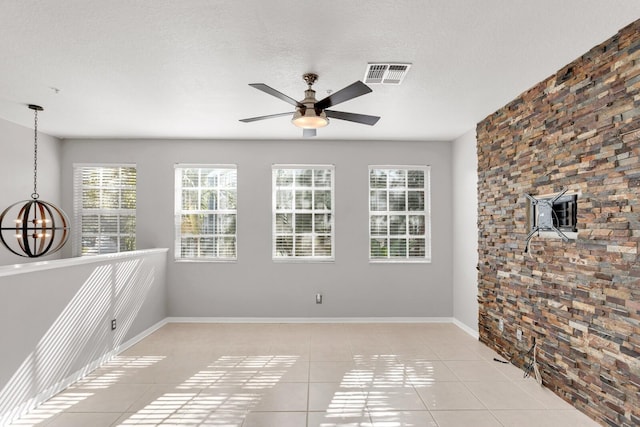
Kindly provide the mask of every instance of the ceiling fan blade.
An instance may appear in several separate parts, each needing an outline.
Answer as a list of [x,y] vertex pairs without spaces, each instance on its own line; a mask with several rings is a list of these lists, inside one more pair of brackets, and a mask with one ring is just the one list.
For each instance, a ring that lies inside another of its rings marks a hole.
[[372,126],[376,124],[380,117],[361,114],[352,113],[337,111],[329,110],[325,110],[326,117],[349,121]]
[[321,110],[338,104],[360,96],[373,91],[369,87],[360,81],[357,81],[352,84],[338,91],[315,103],[314,107]]
[[303,107],[303,104],[292,98],[263,83],[254,83],[248,85],[251,86],[266,93],[278,98],[294,106],[299,107]]
[[247,123],[262,120],[279,117],[288,115],[292,116],[295,112],[287,112],[285,113],[280,113],[269,115],[255,117],[243,119],[240,119],[239,121]]
[[316,130],[317,129],[303,129],[303,137],[307,138],[308,137],[315,137],[317,133]]

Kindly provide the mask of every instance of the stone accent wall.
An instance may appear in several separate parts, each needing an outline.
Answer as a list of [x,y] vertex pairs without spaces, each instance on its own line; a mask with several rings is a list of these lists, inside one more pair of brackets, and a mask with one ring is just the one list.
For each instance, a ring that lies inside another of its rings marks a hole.
[[[536,338],[538,345],[538,358],[544,384],[601,424],[613,426],[640,426],[640,260],[638,256],[640,229],[640,19],[477,124],[478,155],[479,287],[479,339],[522,367],[524,363],[519,354],[527,351]],[[566,243],[557,238],[533,237],[528,255],[524,253],[526,236],[529,231],[525,193],[536,195],[555,194],[566,188],[578,195],[578,237]],[[524,337],[520,343],[516,338],[516,328],[522,329]],[[499,318],[504,320],[504,332],[499,332]]]

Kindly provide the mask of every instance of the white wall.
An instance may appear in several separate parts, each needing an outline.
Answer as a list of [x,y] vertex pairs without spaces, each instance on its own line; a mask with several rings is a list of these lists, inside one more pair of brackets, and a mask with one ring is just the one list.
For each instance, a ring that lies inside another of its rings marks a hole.
[[[169,316],[227,317],[453,317],[452,274],[452,224],[451,143],[301,140],[297,141],[117,140],[64,140],[63,145],[63,208],[72,209],[72,167],[74,163],[136,163],[138,168],[137,248],[174,247],[174,166],[176,162],[189,163],[238,164],[238,261],[233,263],[175,263],[171,248],[168,265]],[[271,167],[273,163],[335,164],[336,216],[335,263],[274,263],[271,258]],[[368,168],[369,164],[431,164],[432,200],[432,264],[381,265],[368,263]],[[324,293],[324,304],[316,305],[314,299],[316,292]]]
[[[33,188],[34,130],[0,119],[0,145],[2,152],[0,159],[0,167],[2,171],[2,178],[0,182],[0,213],[14,203],[25,200],[30,200]],[[61,152],[60,141],[56,138],[40,133],[38,133],[38,191],[41,199],[60,207],[60,172]],[[34,261],[34,259],[19,257],[0,245],[0,266]],[[55,259],[60,257],[60,252],[36,259],[38,260]],[[32,111],[25,107],[25,114],[33,115]],[[45,112],[39,114],[40,121],[44,116]]]
[[474,129],[452,142],[453,207],[453,302],[454,318],[472,330],[478,332],[477,274],[476,267],[478,263],[477,188],[477,166],[476,135]]
[[[24,264],[17,268],[13,265],[0,267],[0,299],[3,303],[0,312],[0,342],[2,346],[0,353],[0,425],[6,425],[8,421],[59,391],[72,381],[79,378],[103,361],[122,344],[166,318],[166,250],[157,249],[152,251],[134,252]],[[111,319],[116,319],[116,329],[111,331]]]

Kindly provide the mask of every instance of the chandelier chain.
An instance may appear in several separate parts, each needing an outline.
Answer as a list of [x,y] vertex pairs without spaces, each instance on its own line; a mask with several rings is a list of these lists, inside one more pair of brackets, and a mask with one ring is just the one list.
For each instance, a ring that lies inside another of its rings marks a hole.
[[39,110],[35,109],[34,126],[34,184],[34,188],[32,196],[33,199],[38,199],[39,196],[37,192],[37,163],[38,141],[38,111]]

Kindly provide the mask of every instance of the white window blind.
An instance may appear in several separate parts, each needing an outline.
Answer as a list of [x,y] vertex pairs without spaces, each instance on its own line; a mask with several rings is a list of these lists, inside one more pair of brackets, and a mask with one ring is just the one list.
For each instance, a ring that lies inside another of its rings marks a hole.
[[175,166],[175,258],[179,260],[237,260],[237,167],[233,165],[179,165]]
[[74,255],[90,255],[136,250],[136,181],[137,177],[135,165],[74,165],[74,218],[75,222],[73,251]]
[[334,260],[334,229],[333,225],[334,213],[334,167],[330,165],[274,165],[272,169],[273,243],[273,258],[280,260]]
[[431,257],[430,252],[430,209],[429,168],[425,166],[369,166],[369,199],[370,261],[416,261],[429,262]]

